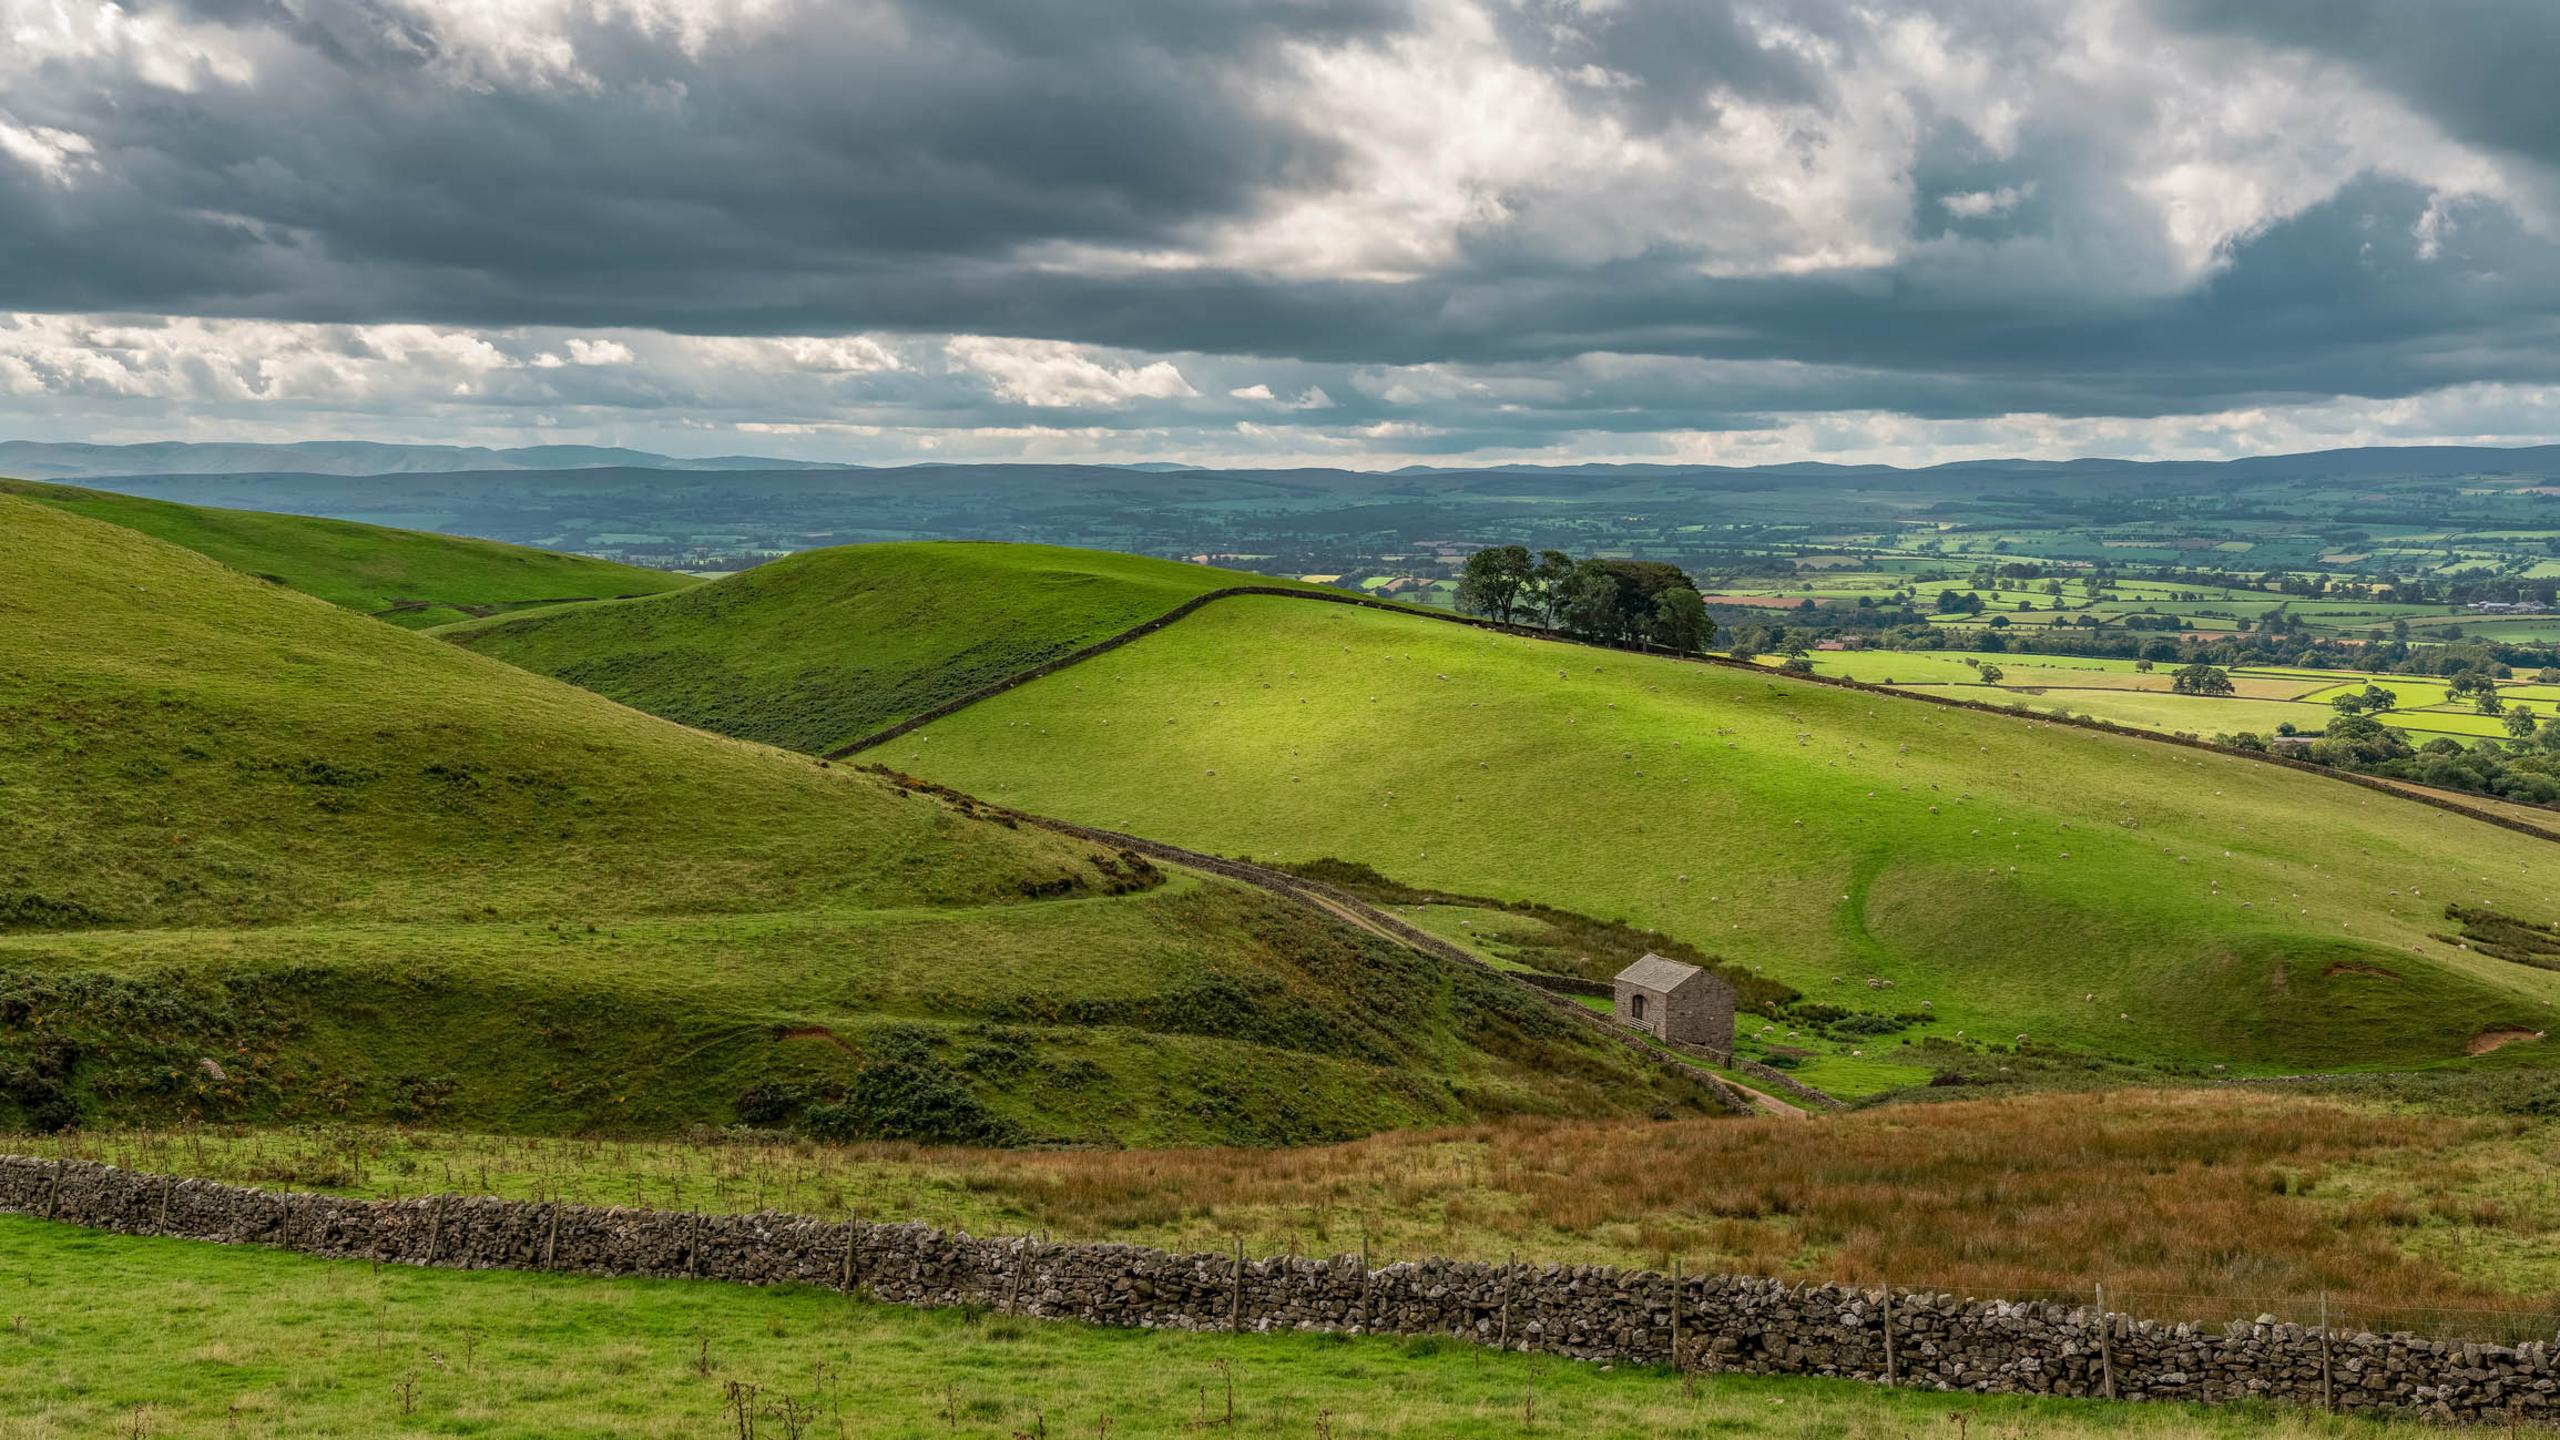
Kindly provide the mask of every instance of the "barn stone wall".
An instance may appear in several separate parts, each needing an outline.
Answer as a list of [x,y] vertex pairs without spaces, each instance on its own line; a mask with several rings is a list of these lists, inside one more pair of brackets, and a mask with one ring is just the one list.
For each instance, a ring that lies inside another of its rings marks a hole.
[[1944,1390],[2211,1402],[2254,1398],[2344,1410],[2408,1412],[2450,1422],[2560,1421],[2560,1360],[2548,1342],[2509,1347],[2313,1329],[2268,1320],[2217,1327],[2138,1321],[2081,1307],[1726,1276],[1675,1276],[1592,1266],[1499,1266],[1431,1259],[1367,1270],[1356,1260],[1183,1254],[1130,1246],[973,1237],[917,1225],[842,1223],[778,1214],[732,1216],[453,1197],[383,1201],[276,1192],[134,1172],[89,1162],[0,1157],[0,1210],[130,1234],[271,1245],[313,1255],[451,1267],[822,1285],[912,1306],[982,1305],[1010,1313],[1124,1326],[1201,1330],[1326,1330],[1463,1337],[1481,1344],[1617,1363],[1680,1363],[1692,1369],[1837,1377]]

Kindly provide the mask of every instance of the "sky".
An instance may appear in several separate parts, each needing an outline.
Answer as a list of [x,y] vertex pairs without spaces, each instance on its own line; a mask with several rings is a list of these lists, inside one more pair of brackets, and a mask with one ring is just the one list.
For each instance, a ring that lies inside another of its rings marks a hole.
[[446,0],[442,0],[0,0],[0,438],[587,443],[859,461],[1032,460],[1373,467],[1498,461],[1934,461],[2000,455],[2219,456],[2361,444],[2560,441],[2560,4],[2545,0]]

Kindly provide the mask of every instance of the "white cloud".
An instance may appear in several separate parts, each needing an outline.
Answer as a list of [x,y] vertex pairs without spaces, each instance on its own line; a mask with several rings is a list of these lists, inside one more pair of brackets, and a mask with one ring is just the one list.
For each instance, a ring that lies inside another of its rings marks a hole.
[[97,168],[94,144],[85,136],[51,127],[17,125],[6,111],[0,111],[0,155],[23,165],[55,184],[70,184],[76,174]]
[[1140,364],[1114,363],[1093,358],[1084,348],[1064,342],[960,335],[947,342],[944,352],[954,364],[985,376],[998,396],[1025,405],[1044,408],[1085,406],[1116,407],[1141,399],[1187,398],[1198,394],[1171,362],[1161,360]]
[[1939,203],[1949,214],[1962,218],[1979,218],[2010,213],[2025,199],[2032,196],[2037,186],[2032,180],[2021,186],[2003,186],[1993,190],[1956,193],[1940,196]]
[[1276,399],[1269,385],[1264,383],[1257,383],[1252,385],[1230,389],[1228,393],[1232,398],[1270,402]]
[[612,366],[633,364],[636,358],[632,350],[620,342],[609,340],[593,340],[582,337],[574,337],[568,340],[567,345],[572,363],[588,366]]

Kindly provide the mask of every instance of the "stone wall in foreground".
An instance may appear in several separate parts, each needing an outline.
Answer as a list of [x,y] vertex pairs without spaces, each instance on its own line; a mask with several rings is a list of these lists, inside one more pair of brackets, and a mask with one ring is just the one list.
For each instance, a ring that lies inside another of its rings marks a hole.
[[1355,1258],[1238,1260],[1117,1245],[978,1238],[917,1225],[837,1223],[779,1214],[732,1216],[452,1197],[381,1201],[268,1191],[122,1170],[94,1163],[0,1156],[0,1210],[130,1234],[276,1246],[317,1256],[456,1267],[819,1285],[913,1306],[980,1305],[1010,1313],[1114,1325],[1199,1330],[1334,1330],[1454,1337],[1585,1360],[1878,1381],[1942,1390],[2212,1402],[2248,1398],[2467,1422],[2560,1421],[2560,1359],[2547,1342],[2513,1348],[2312,1329],[2269,1322],[2219,1328],[2140,1321],[2087,1308],[1724,1276],[1675,1276],[1591,1266],[1499,1266],[1436,1260],[1366,1270]]

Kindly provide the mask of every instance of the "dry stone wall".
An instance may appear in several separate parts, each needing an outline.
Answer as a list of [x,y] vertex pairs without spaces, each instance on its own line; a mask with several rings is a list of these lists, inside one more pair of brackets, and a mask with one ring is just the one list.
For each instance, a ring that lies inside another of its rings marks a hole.
[[2549,1343],[2507,1347],[2312,1329],[2270,1321],[2213,1328],[2139,1321],[2086,1308],[1727,1276],[1676,1276],[1589,1266],[1497,1266],[1432,1259],[1368,1270],[1357,1260],[1174,1253],[1140,1247],[979,1238],[918,1225],[839,1223],[774,1213],[732,1216],[453,1197],[384,1201],[283,1193],[133,1172],[88,1162],[0,1157],[0,1210],[130,1234],[276,1246],[318,1256],[455,1267],[818,1285],[912,1306],[980,1305],[1010,1313],[1123,1326],[1199,1330],[1324,1330],[1460,1337],[1482,1344],[1597,1361],[1884,1382],[1940,1390],[2211,1402],[2253,1399],[2483,1423],[2560,1421],[2560,1360]]

